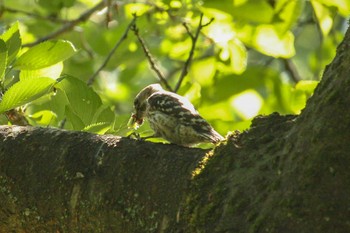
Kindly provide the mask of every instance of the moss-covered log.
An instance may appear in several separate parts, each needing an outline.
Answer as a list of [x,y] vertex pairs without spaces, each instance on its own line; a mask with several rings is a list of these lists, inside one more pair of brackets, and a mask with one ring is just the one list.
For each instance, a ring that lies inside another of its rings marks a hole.
[[176,228],[176,220],[180,210],[178,205],[184,198],[192,171],[206,151],[198,149],[190,149],[173,145],[162,145],[111,136],[99,136],[86,133],[64,131],[55,129],[12,126],[1,126],[0,131],[0,207],[0,232],[137,232],[154,232],[158,229],[164,230]]

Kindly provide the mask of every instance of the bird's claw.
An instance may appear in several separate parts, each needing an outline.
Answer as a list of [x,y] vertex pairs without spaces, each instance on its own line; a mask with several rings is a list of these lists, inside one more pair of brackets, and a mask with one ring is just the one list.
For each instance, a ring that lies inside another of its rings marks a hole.
[[126,137],[130,139],[143,140],[140,135],[140,134],[136,132],[133,132],[131,133]]

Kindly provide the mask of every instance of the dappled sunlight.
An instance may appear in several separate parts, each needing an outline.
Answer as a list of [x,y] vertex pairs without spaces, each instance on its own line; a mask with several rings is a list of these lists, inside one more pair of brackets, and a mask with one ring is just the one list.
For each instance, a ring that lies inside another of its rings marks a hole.
[[111,72],[101,72],[101,75],[103,78],[99,80],[100,86],[101,86],[101,90],[108,101],[114,102],[127,99],[128,97],[129,91],[127,87],[118,80],[118,76],[119,71],[115,70]]
[[226,23],[215,23],[209,27],[208,36],[213,39],[214,42],[219,44],[222,46],[226,45],[228,42],[229,41],[234,38],[235,34],[230,25]]
[[291,32],[287,32],[283,35],[281,37],[273,26],[266,25],[258,26],[255,36],[255,44],[259,50],[269,55],[277,57],[284,57],[286,58],[294,56],[295,52],[294,45],[294,37]]
[[231,98],[231,105],[243,119],[251,119],[256,116],[259,112],[264,102],[262,98],[256,91],[251,89],[252,90],[247,90]]

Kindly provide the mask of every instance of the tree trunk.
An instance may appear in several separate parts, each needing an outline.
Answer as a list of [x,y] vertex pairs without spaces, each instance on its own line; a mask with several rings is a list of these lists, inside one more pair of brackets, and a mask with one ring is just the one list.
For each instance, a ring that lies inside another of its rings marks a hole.
[[12,126],[1,126],[0,131],[0,232],[211,232],[243,232],[309,233],[350,232],[350,41],[350,31],[348,30],[334,60],[326,69],[322,80],[303,112],[298,116],[281,116],[277,114],[256,118],[247,132],[230,134],[227,140],[212,151],[146,142],[112,136],[101,136],[55,129]]

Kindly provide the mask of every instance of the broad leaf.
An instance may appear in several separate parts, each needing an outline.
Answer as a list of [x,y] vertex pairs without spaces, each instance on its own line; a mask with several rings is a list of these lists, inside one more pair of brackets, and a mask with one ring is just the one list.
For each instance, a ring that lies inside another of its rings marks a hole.
[[[241,4],[241,2],[238,6],[236,2],[233,10],[231,14],[236,18],[239,18],[240,20],[244,20],[248,22],[257,23],[271,23],[272,20],[274,15],[274,10],[272,6],[270,5],[268,1],[262,0],[256,0],[252,1],[246,1]],[[217,0],[217,4],[221,4]]]
[[5,42],[1,39],[0,40],[0,80],[3,80],[5,71],[6,69],[7,57],[8,59],[7,54],[7,47]]
[[68,76],[56,86],[65,93],[69,103],[70,109],[76,116],[80,118],[85,125],[91,124],[96,122],[92,122],[95,114],[99,108],[102,104],[100,97],[89,87],[82,81],[76,78]]
[[52,79],[45,77],[40,78],[21,80],[16,83],[7,90],[3,96],[0,105],[0,113],[7,111],[14,108],[28,103],[48,93],[49,93],[56,81]]
[[232,70],[234,73],[239,74],[243,73],[246,69],[247,63],[247,51],[242,42],[237,39],[229,41],[228,45],[230,56],[230,62]]
[[330,9],[318,2],[314,1],[311,1],[319,26],[324,37],[328,37],[327,36],[332,28],[334,15]]
[[286,32],[283,36],[279,35],[276,28],[270,25],[262,25],[257,27],[254,38],[255,40],[253,45],[254,45],[256,49],[264,54],[275,57],[289,58],[295,55],[294,40],[294,35],[290,31]]
[[85,124],[84,123],[81,119],[72,109],[72,107],[66,106],[65,109],[65,111],[68,121],[71,123],[74,130],[81,130],[83,129]]
[[57,116],[57,114],[52,111],[48,110],[42,110],[30,115],[29,118],[35,121],[35,124],[44,125],[44,126],[51,125],[52,125],[55,120],[56,122]]
[[63,69],[63,63],[61,62],[58,63],[53,65],[45,68],[33,70],[21,70],[20,73],[20,78],[21,80],[31,78],[44,77],[48,77],[54,79],[58,79],[60,76]]
[[83,131],[95,133],[101,134],[105,134],[109,129],[110,131],[111,126],[110,122],[97,122],[99,123],[95,123],[87,126],[83,129]]
[[275,2],[274,3],[274,7],[275,14],[273,18],[272,22],[276,29],[277,33],[281,36],[283,36],[286,32],[290,31],[295,23],[297,22],[301,15],[304,8],[305,2],[304,0],[292,0],[294,1],[286,0],[280,0]]
[[7,63],[8,65],[12,63],[19,51],[21,47],[21,39],[19,29],[19,25],[17,21],[16,23],[11,26],[5,33],[0,36],[0,40],[1,38],[6,44],[8,52],[8,59]]
[[76,51],[73,45],[67,41],[60,40],[56,41],[47,41],[37,45],[31,48],[19,57],[15,63],[13,68],[19,69],[30,70],[34,70],[43,68],[48,67],[57,63],[65,60],[73,55]]

